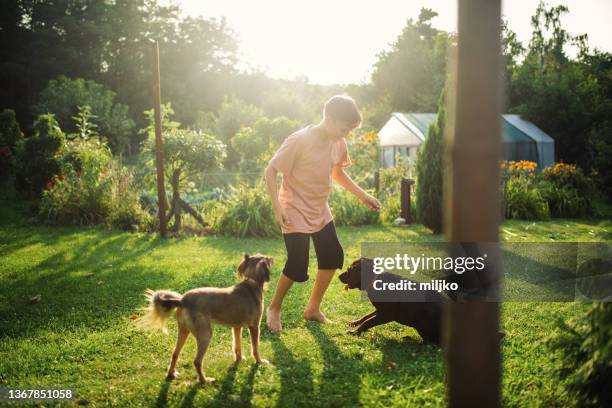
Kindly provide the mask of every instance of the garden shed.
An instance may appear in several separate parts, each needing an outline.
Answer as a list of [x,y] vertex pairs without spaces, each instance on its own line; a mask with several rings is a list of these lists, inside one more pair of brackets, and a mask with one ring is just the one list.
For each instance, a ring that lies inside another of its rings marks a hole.
[[[416,158],[416,152],[427,136],[429,126],[437,120],[437,113],[403,113],[395,112],[379,132],[381,147],[381,166],[385,168],[394,166],[398,154],[413,162]],[[504,114],[502,118],[502,135],[503,159],[513,161],[528,160],[538,163],[538,167],[542,168],[554,165],[555,147],[553,139],[534,124],[514,114]]]

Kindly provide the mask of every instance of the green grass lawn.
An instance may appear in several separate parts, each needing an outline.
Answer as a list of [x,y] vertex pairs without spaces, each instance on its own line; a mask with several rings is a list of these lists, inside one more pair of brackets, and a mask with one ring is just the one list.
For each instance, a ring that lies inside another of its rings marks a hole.
[[[16,387],[39,386],[74,389],[79,403],[91,406],[338,406],[436,406],[445,404],[445,369],[442,350],[423,345],[415,331],[396,324],[383,325],[357,338],[346,333],[346,322],[372,310],[368,303],[361,301],[358,291],[346,292],[335,278],[324,301],[324,310],[334,323],[326,326],[302,320],[302,312],[313,281],[294,286],[285,302],[283,314],[284,330],[279,336],[262,329],[260,354],[272,362],[269,366],[256,366],[250,358],[236,368],[232,364],[230,329],[218,325],[204,362],[205,374],[217,378],[216,385],[198,386],[192,363],[196,342],[189,338],[178,367],[181,375],[172,382],[165,381],[165,371],[175,339],[175,318],[169,321],[170,334],[134,331],[130,318],[144,304],[143,289],[170,289],[182,292],[197,286],[225,286],[235,284],[234,271],[242,253],[262,252],[274,256],[277,262],[267,294],[268,302],[285,257],[281,239],[233,239],[222,237],[188,237],[164,241],[151,234],[127,233],[102,229],[40,226],[27,220],[18,205],[1,201],[0,212],[0,385]],[[567,406],[571,401],[555,373],[553,360],[544,342],[555,327],[555,321],[577,315],[585,306],[575,303],[505,303],[502,308],[502,325],[507,334],[503,344],[503,397],[505,406]],[[501,226],[503,241],[610,241],[612,225],[609,219],[544,221],[539,223],[510,221]],[[345,248],[347,262],[359,256],[360,242],[439,240],[420,225],[406,228],[370,226],[338,228],[340,239]],[[41,294],[41,302],[30,304],[30,297]],[[314,254],[311,254],[311,272],[315,267]],[[248,334],[242,338],[248,352]]]

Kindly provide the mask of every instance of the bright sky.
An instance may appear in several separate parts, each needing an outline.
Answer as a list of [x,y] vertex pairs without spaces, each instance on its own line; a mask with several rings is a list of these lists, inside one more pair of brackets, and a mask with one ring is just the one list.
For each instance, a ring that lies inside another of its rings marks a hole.
[[[377,54],[395,40],[409,18],[417,19],[421,7],[429,7],[440,14],[432,22],[434,27],[448,31],[456,31],[456,0],[379,0],[375,1],[335,0],[181,0],[181,4],[184,14],[201,15],[207,18],[224,16],[239,38],[240,59],[250,66],[262,69],[271,77],[292,79],[300,75],[308,77],[311,83],[327,84],[336,83],[359,83],[368,80]],[[563,20],[564,27],[572,34],[588,33],[590,46],[612,52],[612,0],[549,0],[548,5],[567,4],[570,10]],[[531,35],[530,19],[537,6],[538,0],[505,0],[503,6],[503,13],[520,40],[526,45]]]

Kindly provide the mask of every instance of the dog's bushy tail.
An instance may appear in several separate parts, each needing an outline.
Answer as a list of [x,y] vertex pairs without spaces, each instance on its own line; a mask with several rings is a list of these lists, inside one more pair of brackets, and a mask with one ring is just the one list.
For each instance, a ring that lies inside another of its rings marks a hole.
[[148,306],[142,309],[148,312],[145,315],[135,320],[135,324],[141,328],[146,329],[160,329],[167,334],[166,322],[173,309],[182,305],[182,296],[175,292],[165,290],[155,291],[148,289],[145,292],[145,296],[148,302]]

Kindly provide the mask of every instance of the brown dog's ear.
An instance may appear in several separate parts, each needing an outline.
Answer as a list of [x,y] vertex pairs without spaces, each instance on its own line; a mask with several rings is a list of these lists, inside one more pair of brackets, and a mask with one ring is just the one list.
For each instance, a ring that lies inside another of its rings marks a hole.
[[237,269],[237,273],[240,278],[244,277],[244,273],[248,265],[250,258],[250,256],[249,255],[245,253],[243,259],[239,265]]
[[265,258],[259,261],[256,266],[256,277],[257,281],[262,282],[260,283],[267,282],[270,280],[270,272],[269,268],[270,264],[270,260]]

